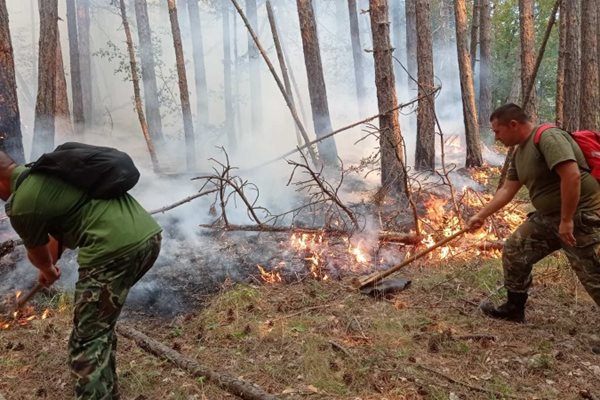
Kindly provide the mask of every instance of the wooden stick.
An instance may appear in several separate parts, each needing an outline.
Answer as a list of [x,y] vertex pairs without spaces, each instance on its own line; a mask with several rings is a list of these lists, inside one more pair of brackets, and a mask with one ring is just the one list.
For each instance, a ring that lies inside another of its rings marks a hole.
[[39,281],[32,289],[23,296],[20,296],[17,300],[16,307],[15,311],[19,311],[36,293],[44,287]]
[[379,281],[397,271],[407,265],[429,253],[439,247],[451,241],[467,232],[468,230],[467,228],[463,228],[463,229],[425,249],[417,253],[411,257],[399,264],[384,271],[372,274],[366,277],[357,280],[357,284],[358,288],[363,288],[378,281]]
[[166,345],[147,336],[131,327],[121,323],[116,326],[116,331],[125,337],[134,341],[143,349],[150,353],[167,360],[196,377],[204,377],[209,381],[224,390],[240,398],[248,400],[277,400],[277,397],[266,392],[258,386],[226,374],[214,371],[197,363],[196,361],[186,357]]

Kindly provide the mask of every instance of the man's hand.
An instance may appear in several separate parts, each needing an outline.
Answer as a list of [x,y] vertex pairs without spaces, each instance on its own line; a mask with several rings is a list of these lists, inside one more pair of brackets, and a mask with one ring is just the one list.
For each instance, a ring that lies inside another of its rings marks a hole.
[[574,223],[572,219],[567,220],[561,220],[559,227],[559,236],[562,241],[570,246],[576,246],[576,240],[573,233],[574,231]]
[[59,279],[61,275],[61,271],[56,265],[52,265],[50,268],[44,269],[39,270],[38,280],[43,286],[48,287],[52,285],[55,281]]
[[471,233],[481,229],[486,219],[482,217],[478,214],[476,214],[467,221],[465,226],[468,230]]

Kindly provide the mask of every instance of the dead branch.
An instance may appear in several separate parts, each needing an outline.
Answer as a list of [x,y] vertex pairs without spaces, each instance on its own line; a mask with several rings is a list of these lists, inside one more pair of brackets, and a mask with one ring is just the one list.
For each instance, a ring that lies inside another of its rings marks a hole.
[[151,215],[161,213],[168,211],[199,197],[201,197],[218,191],[220,189],[210,189],[185,198],[177,202],[172,204],[149,212]]
[[215,371],[201,365],[194,360],[188,358],[164,344],[149,337],[131,327],[121,323],[116,326],[116,331],[123,336],[134,341],[144,350],[160,358],[166,359],[180,368],[188,372],[195,378],[205,377],[210,382],[218,386],[222,389],[243,399],[252,400],[275,400],[279,398],[268,393],[258,386],[234,377],[225,373]]

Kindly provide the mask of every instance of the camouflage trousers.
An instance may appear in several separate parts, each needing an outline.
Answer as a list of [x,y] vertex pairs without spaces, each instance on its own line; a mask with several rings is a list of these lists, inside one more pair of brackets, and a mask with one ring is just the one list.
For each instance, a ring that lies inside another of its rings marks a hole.
[[69,340],[69,353],[71,370],[75,383],[75,398],[79,400],[113,400],[119,398],[119,393],[116,370],[116,345],[117,339],[115,331],[116,322],[127,297],[129,290],[153,265],[160,251],[161,235],[157,234],[135,251],[102,265],[88,268],[80,268],[79,279],[76,284],[74,304],[74,327]]
[[576,241],[576,245],[572,247],[561,241],[558,232],[560,221],[560,216],[543,216],[536,213],[530,214],[528,218],[505,242],[502,258],[504,273],[504,283],[507,290],[523,293],[527,291],[532,282],[532,268],[534,264],[546,256],[557,250],[562,249],[565,253],[573,269],[586,290],[596,303],[600,306],[600,210],[578,213],[574,218],[574,234]]

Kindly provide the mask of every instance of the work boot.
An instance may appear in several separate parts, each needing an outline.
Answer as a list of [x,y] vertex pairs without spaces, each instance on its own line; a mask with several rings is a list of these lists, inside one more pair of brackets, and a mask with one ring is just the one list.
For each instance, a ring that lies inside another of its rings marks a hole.
[[521,323],[525,321],[525,304],[528,297],[527,293],[520,293],[508,291],[507,296],[507,301],[503,304],[497,307],[495,307],[492,303],[488,302],[485,303],[480,306],[481,311],[486,315],[492,318]]

